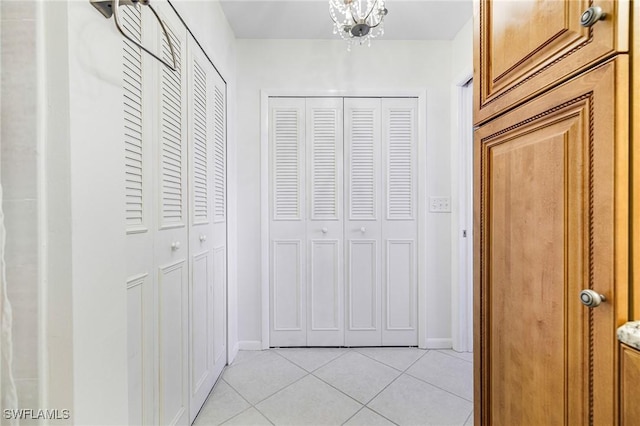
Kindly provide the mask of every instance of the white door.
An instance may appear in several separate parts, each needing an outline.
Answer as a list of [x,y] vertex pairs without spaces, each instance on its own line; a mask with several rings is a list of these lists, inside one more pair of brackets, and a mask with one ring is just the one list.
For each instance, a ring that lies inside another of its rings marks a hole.
[[306,101],[307,197],[306,239],[307,243],[307,341],[306,346],[344,346],[343,319],[344,306],[343,267],[343,211],[342,207],[343,171],[343,98],[308,98]]
[[[163,66],[158,66],[159,117],[156,132],[157,160],[157,205],[158,225],[155,240],[155,256],[157,268],[158,320],[157,324],[159,376],[158,385],[159,423],[163,425],[189,424],[188,328],[189,260],[187,185],[188,168],[187,119],[187,93],[185,81],[187,72],[185,50],[186,30],[167,4],[161,3],[159,12],[170,34],[178,64],[178,72]],[[162,32],[158,32],[158,44],[166,61],[171,60],[168,43],[164,39]]]
[[190,365],[190,422],[194,419],[205,400],[215,381],[213,349],[214,284],[213,245],[213,159],[214,143],[213,112],[214,100],[211,95],[213,91],[213,69],[193,40],[189,37],[188,52],[188,97],[189,115],[188,126],[189,154],[189,250],[191,278],[189,296],[189,343]]
[[295,98],[272,98],[269,102],[269,150],[270,238],[270,346],[306,346],[307,322],[306,277],[306,213],[305,190],[306,184],[305,151],[305,99]]
[[418,344],[417,316],[417,287],[418,283],[417,270],[417,222],[417,98],[399,98],[397,99],[382,99],[382,155],[384,191],[383,206],[382,241],[383,245],[382,280],[382,346],[414,346]]
[[211,69],[212,84],[209,94],[212,104],[209,114],[212,118],[213,124],[212,168],[213,172],[212,182],[213,192],[213,239],[212,243],[213,251],[213,348],[212,357],[214,381],[221,373],[227,362],[227,314],[226,309],[227,291],[227,215],[227,177],[226,156],[227,152],[226,111],[226,84],[217,72]]
[[[125,169],[126,250],[127,268],[127,327],[129,424],[155,424],[153,390],[155,384],[154,305],[156,278],[154,265],[153,236],[155,232],[153,177],[153,143],[149,118],[153,114],[152,91],[146,82],[153,78],[153,62],[137,47],[124,38],[122,60],[123,80],[124,144],[123,157]],[[148,43],[156,39],[139,7],[121,7],[122,25],[137,42]]]
[[344,100],[345,118],[345,159],[344,163],[345,177],[345,197],[346,307],[345,342],[347,346],[380,346],[382,342],[381,303],[381,242],[382,206],[381,131],[381,98],[348,98]]

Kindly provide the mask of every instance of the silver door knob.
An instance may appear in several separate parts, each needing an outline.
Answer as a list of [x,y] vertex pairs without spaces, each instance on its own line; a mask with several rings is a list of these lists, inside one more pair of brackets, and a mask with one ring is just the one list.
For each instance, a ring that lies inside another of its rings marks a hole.
[[207,237],[207,236],[203,234],[199,236],[200,243],[201,242],[202,242],[206,241]]
[[171,249],[174,251],[178,250],[180,247],[180,242],[173,242],[171,245]]
[[363,233],[367,232],[366,231],[366,226],[365,228],[364,226],[360,228],[360,231]]
[[323,227],[321,230],[323,234],[324,233],[326,234],[328,232],[328,228],[327,227]]
[[580,23],[583,27],[590,27],[597,22],[606,18],[606,14],[599,6],[594,6],[589,8],[581,14]]
[[580,292],[580,299],[582,303],[586,306],[591,308],[599,306],[602,302],[606,300],[604,295],[600,294],[593,290],[585,289]]

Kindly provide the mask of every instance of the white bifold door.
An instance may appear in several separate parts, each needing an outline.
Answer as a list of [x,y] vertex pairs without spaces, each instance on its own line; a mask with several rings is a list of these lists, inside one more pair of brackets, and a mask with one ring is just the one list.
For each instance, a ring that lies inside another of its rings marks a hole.
[[[225,84],[168,4],[159,0],[156,6],[170,36],[177,62],[177,71],[167,68],[125,40],[123,45],[124,159],[126,172],[127,260],[129,416],[129,424],[190,425],[226,364],[226,171]],[[121,7],[124,28],[136,39],[157,50],[167,61],[171,61],[169,45],[152,14],[137,7]]]
[[417,102],[414,98],[271,98],[269,102],[270,218],[270,346],[412,346],[418,344],[417,317]]

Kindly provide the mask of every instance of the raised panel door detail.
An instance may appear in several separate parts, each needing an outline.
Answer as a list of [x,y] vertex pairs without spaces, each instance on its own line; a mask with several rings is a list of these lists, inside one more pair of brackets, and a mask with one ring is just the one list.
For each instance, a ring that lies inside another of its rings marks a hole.
[[302,187],[301,176],[302,171],[300,165],[304,158],[300,148],[300,142],[302,138],[300,131],[300,113],[297,109],[279,108],[273,110],[273,155],[273,192],[274,220],[301,220],[301,196],[300,192]]
[[160,314],[158,331],[160,347],[159,354],[160,376],[160,423],[171,425],[179,423],[184,419],[188,409],[186,388],[188,383],[188,378],[186,369],[187,345],[186,347],[188,326],[187,321],[187,273],[185,261],[177,263],[160,268],[158,284],[159,292],[159,310]]
[[[595,3],[588,0],[562,1],[551,0],[523,1],[480,1],[475,4],[477,18],[475,44],[475,107],[474,120],[479,123],[561,82],[585,67],[616,53],[628,51],[629,1],[603,0]],[[600,6],[607,17],[588,28],[580,26],[580,16],[591,6]]]
[[145,401],[145,393],[147,390],[145,384],[145,357],[146,355],[144,346],[145,326],[144,285],[148,278],[148,274],[144,274],[127,281],[127,343],[128,377],[129,415],[129,424],[143,424],[145,420],[144,415],[146,407],[144,407]]
[[416,285],[416,277],[414,263],[414,241],[398,240],[388,240],[386,249],[387,253],[386,262],[387,273],[385,282],[386,302],[386,311],[385,326],[386,330],[415,330],[415,325]]
[[378,287],[377,267],[377,240],[349,240],[349,265],[347,286],[348,308],[348,331],[374,331],[378,329],[380,318]]
[[213,327],[214,331],[213,336],[213,360],[218,375],[222,369],[226,360],[226,308],[226,248],[223,246],[214,248],[213,297]]
[[[476,130],[475,135],[475,200],[476,204],[475,283],[476,422],[499,424],[543,423],[548,424],[613,424],[615,413],[615,328],[627,305],[615,289],[616,280],[626,294],[626,276],[617,265],[627,265],[626,230],[620,232],[626,222],[626,155],[615,156],[628,148],[626,128],[612,125],[627,114],[619,101],[626,98],[624,62],[619,59],[605,64]],[[578,293],[586,287],[606,295],[607,303],[593,310],[581,305]]]
[[273,273],[272,286],[272,296],[273,328],[277,331],[285,331],[302,330],[302,306],[303,302],[302,293],[303,282],[300,269],[302,240],[288,241],[279,241],[275,240],[272,247],[272,268]]
[[225,88],[220,84],[216,84],[214,88],[214,106],[213,110],[214,118],[214,218],[215,222],[224,222],[226,219],[226,155],[226,117]]
[[210,252],[206,251],[193,256],[191,268],[191,292],[190,296],[191,302],[190,306],[191,326],[190,364],[191,372],[191,395],[197,395],[203,385],[210,385],[207,381],[213,365],[211,352],[212,347],[211,318],[214,312],[212,289],[210,285],[212,269]]
[[621,398],[620,409],[620,420],[622,426],[633,425],[637,422],[640,415],[640,406],[637,402],[637,385],[640,381],[640,351],[625,345],[621,344],[620,352],[621,352],[620,369],[621,373],[620,388]]
[[[184,205],[184,185],[185,161],[182,143],[183,139],[183,89],[181,73],[181,40],[176,36],[170,25],[165,25],[173,44],[177,66],[177,70],[173,71],[166,67],[162,67],[160,76],[161,82],[161,124],[160,128],[161,140],[160,167],[161,179],[160,195],[161,209],[161,227],[184,225],[183,209]],[[163,37],[162,49],[164,60],[171,61],[171,55],[167,41]]]
[[210,165],[209,156],[208,129],[207,112],[211,108],[208,104],[207,89],[207,73],[197,60],[193,60],[192,67],[192,86],[191,101],[192,109],[191,113],[192,137],[191,151],[192,158],[191,163],[192,167],[191,174],[192,206],[193,224],[206,224],[209,220],[209,169]]
[[[143,156],[143,122],[142,51],[124,38],[123,45],[123,105],[124,109],[125,177],[126,215],[127,231],[135,231],[146,230],[145,221],[145,211],[146,207],[144,193],[146,166]],[[141,13],[139,7],[123,8],[122,25],[136,42],[141,42],[142,32]]]
[[340,266],[340,249],[338,240],[311,240],[310,265],[311,269],[309,291],[310,327],[311,331],[337,330],[341,329],[340,319],[341,303]]

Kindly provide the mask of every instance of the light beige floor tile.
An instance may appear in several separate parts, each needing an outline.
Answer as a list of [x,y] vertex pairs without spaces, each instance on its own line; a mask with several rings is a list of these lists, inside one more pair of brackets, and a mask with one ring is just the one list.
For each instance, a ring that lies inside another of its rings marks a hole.
[[400,377],[375,398],[368,406],[373,410],[400,425],[463,425],[472,409],[472,403],[405,374]]
[[281,349],[276,349],[275,351],[297,365],[310,372],[315,370],[349,351],[349,349],[337,348],[283,348]]
[[444,354],[437,351],[430,351],[405,372],[406,373],[457,395],[470,401],[473,399],[473,371],[472,364],[459,358]]
[[447,349],[445,350],[438,350],[438,352],[440,352],[459,358],[469,362],[473,362],[473,353],[471,352],[458,352],[453,350]]
[[225,426],[263,426],[272,425],[272,423],[267,419],[259,412],[254,408],[252,407],[247,410],[243,412],[235,417],[224,423]]
[[405,370],[426,353],[428,351],[415,348],[395,348],[391,347],[387,348],[381,347],[377,348],[356,348],[357,351],[369,357],[401,371]]
[[209,396],[195,420],[194,426],[201,426],[218,425],[245,410],[250,406],[241,396],[226,383],[220,379],[216,385],[213,391]]
[[345,423],[345,426],[384,426],[393,425],[393,423],[376,413],[372,411],[366,407],[365,407]]
[[255,351],[239,350],[234,360],[231,365],[235,366],[240,364],[244,362],[250,361],[264,355],[270,351]]
[[354,351],[344,355],[315,371],[314,375],[344,392],[355,399],[365,404],[393,380],[400,375],[400,372],[388,366],[373,360],[359,353]]
[[223,376],[224,380],[228,383],[249,402],[254,404],[264,399],[299,379],[309,373],[282,357],[271,351],[265,351],[264,353],[251,359],[233,365],[227,368]]
[[291,385],[258,404],[256,408],[276,425],[340,425],[348,419],[363,406],[310,374],[292,385]]

